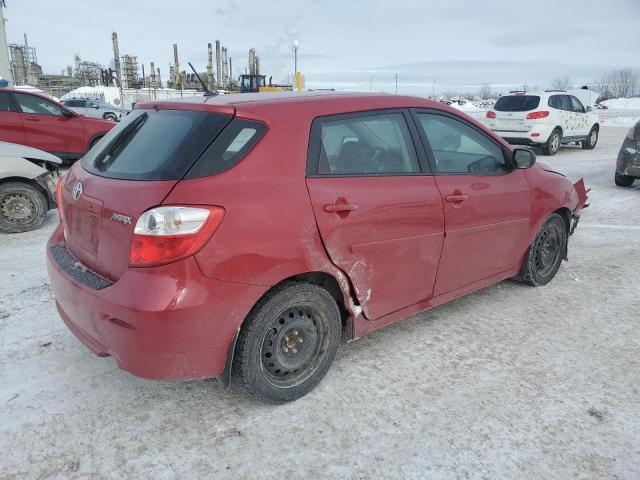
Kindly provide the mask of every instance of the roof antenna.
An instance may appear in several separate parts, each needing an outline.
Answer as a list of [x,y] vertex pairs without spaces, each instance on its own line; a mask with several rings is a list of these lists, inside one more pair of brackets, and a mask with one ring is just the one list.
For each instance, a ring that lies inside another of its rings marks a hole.
[[191,62],[188,62],[188,64],[197,78],[201,84],[204,90],[204,96],[214,96],[218,95],[218,91],[214,92],[208,89],[208,88],[196,71],[194,67],[192,66]]

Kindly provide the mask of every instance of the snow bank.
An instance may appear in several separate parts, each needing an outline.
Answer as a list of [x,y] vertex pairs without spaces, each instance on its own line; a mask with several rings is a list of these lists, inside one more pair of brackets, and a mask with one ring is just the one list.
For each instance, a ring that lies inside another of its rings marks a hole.
[[635,109],[640,110],[640,97],[634,98],[620,98],[610,99],[599,103],[606,106],[610,109],[621,109],[619,110]]
[[471,102],[467,101],[466,103],[462,104],[462,105],[456,102],[451,103],[451,107],[453,107],[464,112],[477,112],[482,110],[484,109],[482,109]]

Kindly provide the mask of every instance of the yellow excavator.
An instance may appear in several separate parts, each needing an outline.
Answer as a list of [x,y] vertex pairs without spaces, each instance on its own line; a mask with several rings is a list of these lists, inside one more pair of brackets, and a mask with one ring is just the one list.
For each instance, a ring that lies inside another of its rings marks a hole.
[[[240,77],[240,93],[259,92],[280,92],[293,90],[292,85],[278,85],[272,84],[271,77],[267,85],[266,75],[252,74],[242,74]],[[299,71],[296,75],[296,85],[297,91],[302,91],[304,87],[304,78]]]

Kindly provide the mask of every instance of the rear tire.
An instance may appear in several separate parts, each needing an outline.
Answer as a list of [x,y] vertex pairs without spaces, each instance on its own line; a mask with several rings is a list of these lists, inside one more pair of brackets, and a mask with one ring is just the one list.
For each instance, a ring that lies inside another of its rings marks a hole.
[[562,137],[561,130],[557,128],[552,131],[547,141],[542,148],[544,154],[550,156],[557,154],[560,148]]
[[0,232],[7,233],[19,233],[34,230],[40,227],[44,221],[49,207],[48,201],[43,192],[36,187],[26,182],[8,182],[0,185]]
[[633,183],[635,179],[635,177],[615,173],[615,175],[614,180],[616,185],[620,187],[630,187]]
[[341,317],[336,301],[326,290],[316,285],[304,282],[286,282],[266,294],[250,312],[237,340],[232,370],[232,382],[246,393],[260,400],[279,403],[296,400],[310,391],[322,380],[334,359],[341,337]]
[[567,233],[565,220],[559,215],[555,213],[548,217],[541,227],[534,241],[529,250],[522,272],[521,277],[524,282],[534,286],[540,286],[545,285],[553,279],[559,269],[563,259],[565,258],[567,239]]
[[586,139],[580,143],[583,149],[591,150],[594,149],[597,143],[599,135],[599,130],[595,125],[590,131]]

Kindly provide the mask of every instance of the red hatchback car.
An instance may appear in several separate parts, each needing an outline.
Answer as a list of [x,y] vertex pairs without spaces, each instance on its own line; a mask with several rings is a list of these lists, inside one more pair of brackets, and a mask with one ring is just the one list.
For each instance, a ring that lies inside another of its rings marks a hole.
[[246,94],[144,103],[138,107],[62,178],[58,190],[61,222],[47,244],[47,265],[59,313],[72,332],[99,356],[113,355],[121,368],[141,377],[156,379],[218,378],[225,386],[232,382],[259,398],[274,401],[294,400],[311,390],[325,375],[340,343],[512,276],[533,285],[544,285],[554,277],[567,253],[568,238],[587,199],[582,180],[574,186],[565,177],[536,162],[531,150],[511,147],[478,122],[445,105],[419,98],[391,95],[309,93],[305,94]]
[[111,129],[115,126],[115,122],[81,116],[57,102],[38,94],[19,90],[2,88],[0,92],[0,141],[25,145],[51,153],[68,162],[76,160],[82,156],[94,144]]

